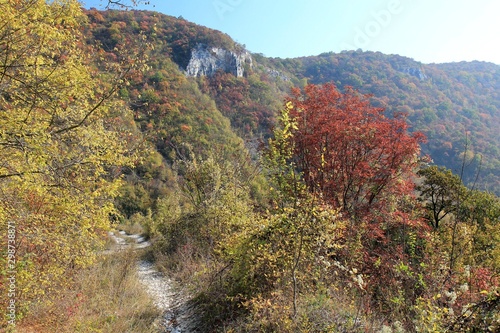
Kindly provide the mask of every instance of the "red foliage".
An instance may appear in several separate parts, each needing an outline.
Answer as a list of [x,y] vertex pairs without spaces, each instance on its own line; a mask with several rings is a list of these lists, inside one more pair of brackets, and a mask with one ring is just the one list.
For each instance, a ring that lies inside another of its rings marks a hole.
[[331,205],[340,209],[343,214],[351,220],[346,235],[346,246],[339,255],[348,261],[356,257],[353,263],[368,277],[367,286],[375,300],[388,293],[384,286],[393,286],[397,283],[411,299],[417,297],[413,277],[418,275],[410,272],[402,277],[397,268],[398,263],[408,263],[409,272],[417,271],[419,267],[410,263],[417,263],[419,254],[415,242],[410,240],[410,233],[421,238],[426,227],[421,218],[415,211],[414,185],[412,178],[418,162],[419,144],[426,139],[421,133],[409,134],[404,114],[397,114],[391,118],[384,116],[384,110],[370,105],[369,96],[360,94],[348,86],[343,94],[331,83],[321,86],[309,85],[302,91],[295,89],[288,100],[294,107],[290,113],[297,123],[292,139],[295,146],[295,159],[309,189]]
[[498,278],[490,269],[481,267],[471,268],[471,277],[470,281],[471,285],[470,287],[472,291],[477,292],[493,290],[499,286]]
[[252,89],[247,78],[242,77],[238,78],[231,74],[218,71],[213,77],[209,78],[203,83],[201,88],[203,92],[210,94],[216,102],[218,108],[224,116],[229,118],[233,127],[240,129],[244,129],[243,133],[249,134],[262,131],[264,132],[269,129],[273,118],[273,111],[264,95],[267,91],[259,91],[258,98],[253,96]]
[[385,210],[389,196],[399,196],[411,193],[413,189],[413,184],[410,178],[416,165],[419,151],[419,143],[424,142],[424,136],[420,133],[409,135],[407,131],[408,127],[403,114],[398,114],[391,118],[385,117],[383,109],[372,107],[369,102],[369,96],[360,94],[348,86],[345,93],[339,92],[333,84],[326,84],[322,86],[308,85],[303,92],[295,88],[292,97],[287,100],[295,106],[292,112],[298,123],[298,128],[294,137],[296,149],[297,162],[310,189],[321,194],[323,198],[353,217],[362,217],[374,210]]

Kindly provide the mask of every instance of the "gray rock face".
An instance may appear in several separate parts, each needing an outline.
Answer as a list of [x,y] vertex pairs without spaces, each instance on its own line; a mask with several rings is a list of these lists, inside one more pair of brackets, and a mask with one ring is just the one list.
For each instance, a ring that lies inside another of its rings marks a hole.
[[290,81],[290,77],[287,76],[279,71],[274,69],[266,68],[266,72],[272,77],[274,78],[278,78],[284,81]]
[[427,77],[420,68],[408,67],[407,67],[400,70],[404,73],[418,78],[422,81],[423,81],[427,79]]
[[250,53],[246,51],[239,53],[240,54],[217,47],[208,47],[202,44],[198,44],[197,47],[192,50],[191,58],[186,69],[186,75],[194,77],[205,76],[213,76],[217,70],[221,70],[239,77],[243,76],[246,63],[251,67],[252,65],[252,59]]

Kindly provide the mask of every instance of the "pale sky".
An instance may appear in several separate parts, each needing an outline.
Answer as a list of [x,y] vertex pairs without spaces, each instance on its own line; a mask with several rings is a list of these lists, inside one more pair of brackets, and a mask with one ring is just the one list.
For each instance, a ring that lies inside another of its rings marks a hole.
[[[157,11],[172,16],[181,16],[188,21],[222,31],[254,53],[261,53],[269,57],[278,57],[285,58],[314,55],[325,52],[362,49],[406,56],[425,63],[436,63],[479,60],[500,64],[500,0],[495,0],[149,0],[150,4],[138,8]],[[104,0],[83,0],[84,6],[102,9]]]

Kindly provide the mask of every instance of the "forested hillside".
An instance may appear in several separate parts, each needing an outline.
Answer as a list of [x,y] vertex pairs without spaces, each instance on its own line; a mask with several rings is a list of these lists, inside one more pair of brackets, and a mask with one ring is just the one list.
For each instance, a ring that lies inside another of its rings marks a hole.
[[[462,173],[466,183],[498,193],[500,187],[499,134],[495,129],[500,126],[499,96],[500,69],[498,65],[477,62],[467,63],[426,65],[400,56],[369,52],[351,51],[338,54],[329,53],[313,57],[290,59],[270,59],[260,55],[253,55],[253,63],[241,78],[221,71],[210,77],[198,77],[199,88],[214,99],[219,110],[230,119],[234,129],[246,139],[267,134],[273,125],[276,109],[285,94],[292,85],[304,86],[305,82],[316,83],[334,82],[340,89],[351,86],[363,93],[372,94],[374,104],[387,109],[388,113],[403,112],[408,114],[412,131],[422,131],[428,138],[428,143],[423,146],[423,152],[430,155],[435,164],[445,166],[457,173]],[[98,14],[91,11],[90,16],[93,23],[92,37],[102,42],[109,51],[121,41],[131,38],[141,31],[148,33],[155,48],[151,58],[152,69],[157,69],[156,63],[167,58],[174,62],[182,72],[187,67],[193,50],[200,44],[218,47],[240,53],[244,49],[223,33],[198,26],[186,21],[151,12],[107,12]]]
[[[369,52],[351,51],[338,54],[329,53],[313,57],[290,59],[268,59],[261,55],[254,55],[252,64],[241,78],[221,71],[210,77],[202,77],[198,79],[200,89],[212,97],[223,114],[230,119],[234,130],[246,138],[268,134],[273,124],[277,106],[292,85],[333,82],[341,89],[351,86],[363,93],[372,94],[374,104],[387,109],[388,113],[403,112],[408,114],[412,131],[422,131],[428,138],[428,143],[423,146],[423,152],[430,155],[435,164],[445,166],[457,173],[463,172],[464,182],[499,193],[500,186],[499,135],[497,129],[500,125],[500,104],[498,94],[500,83],[500,70],[498,65],[477,62],[467,63],[426,65],[400,56]],[[94,26],[92,33],[94,38],[103,42],[104,48],[110,50],[122,40],[133,37],[141,30],[150,35],[155,48],[151,58],[152,69],[160,69],[154,64],[167,58],[176,63],[181,71],[187,68],[193,50],[200,44],[218,47],[240,53],[244,49],[224,34],[183,20],[151,12],[133,12],[109,12],[90,15]]]
[[[251,62],[237,62],[244,49],[225,34],[153,12],[90,12],[89,44],[96,38],[106,44],[106,33],[118,41],[115,49],[108,49],[111,58],[142,30],[152,47],[147,70],[119,92],[131,105],[137,121],[161,154],[167,169],[173,168],[176,174],[165,193],[151,196],[151,181],[136,173],[136,181],[119,201],[123,206],[132,191],[149,194],[133,196],[135,205],[142,202],[141,209],[129,209],[126,215],[145,214],[148,233],[157,242],[156,258],[199,292],[197,301],[211,330],[224,323],[246,332],[262,324],[266,331],[317,331],[347,327],[355,331],[360,323],[342,324],[354,309],[345,304],[345,313],[318,319],[312,304],[328,294],[340,297],[341,289],[362,308],[364,325],[377,327],[381,315],[389,318],[387,327],[413,329],[420,324],[426,329],[465,326],[467,321],[476,322],[478,312],[467,319],[447,315],[465,304],[466,297],[490,305],[479,293],[496,289],[496,248],[498,232],[488,241],[484,237],[498,221],[498,200],[491,195],[467,189],[462,183],[497,191],[500,178],[498,148],[499,102],[497,94],[499,66],[479,63],[439,65],[425,65],[403,57],[370,52],[347,52],[294,59],[272,59],[253,54]],[[265,143],[270,136],[260,175],[255,172],[255,138]],[[427,168],[416,156],[430,155],[431,163],[448,167],[455,175],[445,169]],[[443,285],[456,294],[443,297],[431,285]],[[227,150],[235,132],[246,144]],[[421,198],[415,198],[415,170],[419,170]],[[218,137],[211,135],[221,129],[217,114],[230,121]],[[188,201],[171,198],[175,190],[184,192]],[[194,67],[206,74],[189,77],[187,69]],[[192,280],[188,266],[204,273]],[[332,311],[328,300],[317,306],[324,311]],[[219,283],[206,285],[213,275],[219,276]],[[269,300],[274,304],[269,313],[265,310]],[[427,311],[436,312],[434,318],[426,318]],[[216,56],[226,49],[223,62]],[[336,85],[314,88],[329,81]],[[321,270],[305,273],[315,265]],[[450,304],[444,311],[439,302]],[[327,274],[336,274],[341,277],[330,279]],[[311,288],[318,294],[306,292],[304,288]],[[433,245],[440,250],[428,252]],[[313,288],[316,283],[326,290]],[[236,72],[230,66],[241,66]],[[467,242],[470,246],[458,251]]]
[[[199,332],[491,332],[500,330],[500,200],[491,191],[500,193],[500,66],[486,63],[422,64],[401,56],[355,51],[292,59],[271,58],[250,53],[224,33],[151,11],[82,9],[77,0],[0,2],[0,93],[0,225],[3,238],[0,300],[9,306],[0,327],[19,332],[165,332],[158,322],[168,317],[159,313],[134,281],[138,256],[151,262],[192,296],[188,308],[197,315]],[[113,240],[107,232],[113,229],[142,234],[153,245],[147,250],[116,255],[105,250]],[[173,310],[168,325],[174,325],[177,319]]]
[[338,54],[329,53],[313,57],[293,59],[273,59],[272,63],[300,78],[306,78],[312,83],[334,82],[339,88],[349,85],[362,92],[373,95],[373,104],[387,109],[389,113],[396,112],[403,112],[409,115],[408,119],[413,131],[420,131],[427,135],[428,141],[423,147],[423,152],[429,154],[435,163],[447,167],[459,174],[465,159],[464,180],[469,184],[473,184],[479,172],[478,187],[499,193],[500,139],[498,131],[500,124],[500,100],[498,94],[500,86],[500,66],[482,62],[447,64],[436,64],[426,65],[401,56],[370,52],[351,51]]

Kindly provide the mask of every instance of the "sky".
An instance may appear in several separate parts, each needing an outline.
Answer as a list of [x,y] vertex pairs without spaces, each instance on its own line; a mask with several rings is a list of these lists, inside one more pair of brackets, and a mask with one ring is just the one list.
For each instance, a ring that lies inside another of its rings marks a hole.
[[[290,58],[346,50],[379,51],[386,54],[398,54],[425,63],[438,63],[479,60],[500,64],[500,0],[494,0],[149,0],[149,4],[137,8],[156,11],[176,17],[182,16],[186,20],[226,33],[253,53],[260,53],[268,57]],[[84,7],[102,9],[107,0],[83,0]]]

